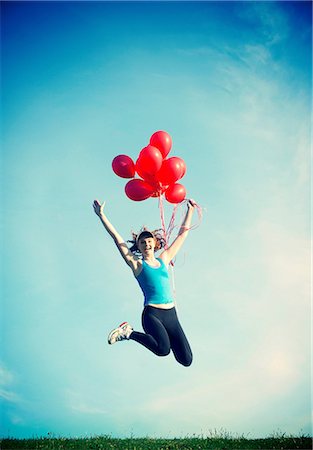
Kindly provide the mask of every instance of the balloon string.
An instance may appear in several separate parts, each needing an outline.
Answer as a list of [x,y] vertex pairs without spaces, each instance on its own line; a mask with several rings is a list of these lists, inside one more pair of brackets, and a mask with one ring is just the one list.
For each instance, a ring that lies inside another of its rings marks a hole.
[[[176,209],[177,209],[177,205],[174,206],[171,218],[167,230],[166,227],[164,209],[164,202],[163,204],[164,196],[160,194],[159,201],[159,205],[161,222],[161,226],[165,243],[164,245],[165,251],[169,246],[169,240],[171,233],[172,232],[174,228]],[[176,288],[175,283],[174,266],[174,262],[172,261],[171,260],[169,264],[171,268],[171,275],[172,289],[175,305],[177,309]]]
[[[183,204],[187,205],[190,200],[188,198],[179,204],[175,204],[173,208],[172,214],[167,229],[166,228],[164,208],[164,195],[159,195],[159,205],[161,221],[161,225],[165,244],[164,246],[165,250],[169,247],[169,243],[171,235],[174,229],[180,227],[175,224],[176,217],[178,206],[182,207]],[[193,200],[192,203],[195,208],[197,212],[198,218],[198,222],[193,225],[189,227],[184,227],[185,231],[193,230],[199,226],[202,220],[203,212],[203,208],[195,202]],[[170,265],[174,265],[174,261],[170,261]]]
[[[165,243],[164,245],[165,251],[169,246],[169,242],[171,234],[174,229],[178,227],[175,223],[176,215],[178,207],[184,204],[188,204],[189,200],[187,199],[179,204],[175,204],[173,208],[172,214],[167,229],[166,228],[164,208],[164,196],[160,194],[159,199],[159,205],[161,222],[161,226]],[[198,223],[190,227],[185,228],[185,230],[191,230],[197,228],[200,224],[202,220],[203,211],[202,207],[193,201],[192,202],[193,206],[196,208],[198,216]],[[172,288],[176,309],[177,307],[176,289],[175,282],[174,265],[174,261],[172,260],[170,261],[171,271]]]
[[173,208],[172,214],[167,230],[166,235],[167,233],[167,240],[169,241],[171,234],[175,227],[175,223],[176,213],[178,205],[176,203],[175,206]]
[[174,268],[174,264],[171,264],[171,274],[172,288],[173,296],[176,309],[177,309],[178,306],[177,301],[176,291],[175,278]]
[[[161,221],[161,226],[165,243],[164,247],[166,251],[169,246],[169,242],[170,238],[172,232],[175,227],[175,221],[177,206],[179,205],[175,204],[173,208],[173,210],[171,218],[168,226],[166,230],[166,227],[164,209],[164,202],[163,204],[164,196],[160,194],[159,201],[159,205]],[[170,266],[174,266],[174,263],[172,259],[170,262]]]
[[161,227],[163,232],[163,236],[165,241],[165,251],[168,247],[168,243],[166,229],[164,212],[163,197],[163,195],[160,195],[159,198],[159,204],[161,223]]
[[[198,222],[191,226],[192,227],[187,227],[186,230],[191,230],[195,229],[199,227],[202,221],[203,213],[203,208],[198,204],[194,201],[192,199],[192,203],[193,205],[196,209],[198,217]],[[186,205],[189,201],[187,198],[185,201]]]

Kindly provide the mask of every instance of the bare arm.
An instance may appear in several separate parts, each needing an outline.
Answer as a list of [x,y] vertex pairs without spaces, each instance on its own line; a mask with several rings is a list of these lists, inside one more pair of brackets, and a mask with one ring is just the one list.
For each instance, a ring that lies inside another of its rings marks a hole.
[[192,218],[194,211],[194,202],[190,199],[186,207],[188,208],[184,219],[177,236],[173,242],[160,256],[160,257],[164,262],[167,266],[171,260],[175,257],[178,252],[183,244],[189,232],[190,227]]
[[128,248],[127,244],[108,219],[104,213],[104,209],[105,201],[101,205],[98,200],[94,200],[93,207],[96,214],[100,219],[101,222],[106,230],[113,239],[118,249],[126,263],[131,267],[133,271],[137,269],[137,265],[138,259]]

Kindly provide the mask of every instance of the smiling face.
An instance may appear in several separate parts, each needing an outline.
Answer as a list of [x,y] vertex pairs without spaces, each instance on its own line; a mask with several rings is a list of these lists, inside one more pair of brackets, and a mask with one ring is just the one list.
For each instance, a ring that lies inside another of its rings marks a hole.
[[138,241],[137,246],[140,251],[144,257],[148,257],[154,255],[154,251],[156,244],[156,242],[154,238],[149,236],[147,237],[140,237]]

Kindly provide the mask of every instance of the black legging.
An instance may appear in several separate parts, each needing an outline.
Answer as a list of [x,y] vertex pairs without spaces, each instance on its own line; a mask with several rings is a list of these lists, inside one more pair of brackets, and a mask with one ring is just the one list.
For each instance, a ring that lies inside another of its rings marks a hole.
[[159,356],[164,356],[169,355],[171,348],[177,361],[184,366],[190,366],[192,362],[192,351],[178,319],[175,307],[168,309],[162,309],[151,306],[146,306],[143,311],[142,316],[142,325],[145,333],[133,331],[129,338],[137,342],[138,342]]

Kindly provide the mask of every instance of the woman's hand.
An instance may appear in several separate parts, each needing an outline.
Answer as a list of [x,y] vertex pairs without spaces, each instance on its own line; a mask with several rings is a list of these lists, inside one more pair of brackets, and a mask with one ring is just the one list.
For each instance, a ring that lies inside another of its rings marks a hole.
[[93,206],[94,210],[95,213],[100,217],[104,214],[103,212],[105,203],[104,201],[101,205],[100,202],[98,200],[94,200]]

